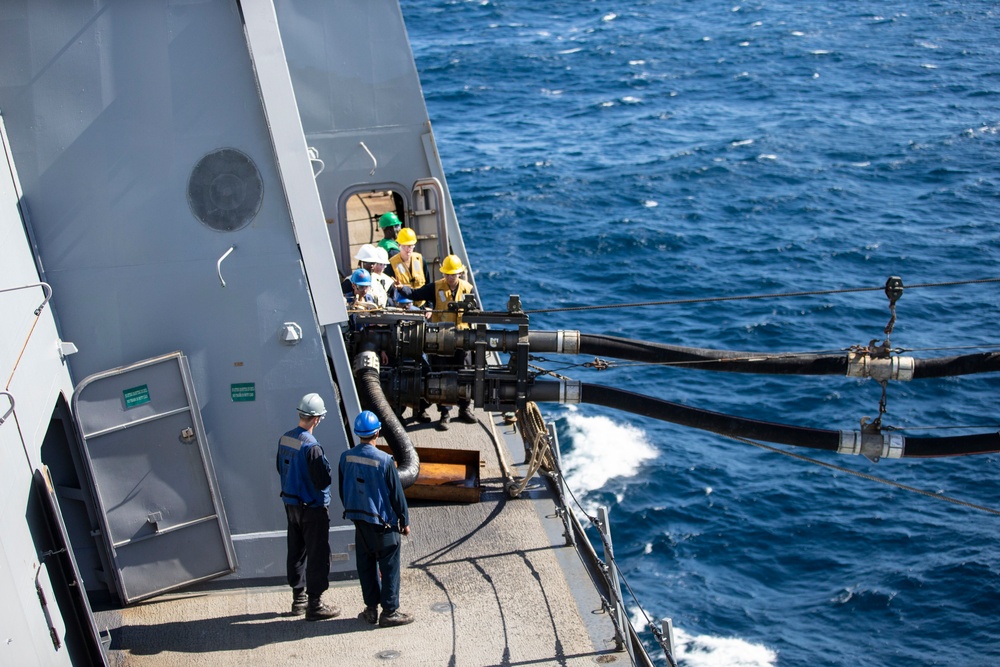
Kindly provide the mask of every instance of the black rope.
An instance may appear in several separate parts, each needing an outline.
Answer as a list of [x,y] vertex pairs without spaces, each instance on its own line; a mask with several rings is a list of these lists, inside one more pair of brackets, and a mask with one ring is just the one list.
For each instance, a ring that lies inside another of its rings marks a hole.
[[[885,292],[885,285],[875,287],[848,288],[829,290],[822,290],[795,292],[774,293],[757,295],[745,295],[682,299],[664,301],[593,305],[530,310],[525,310],[524,314],[533,314],[574,311],[626,308],[704,303],[728,301],[826,295],[876,291]],[[1000,278],[987,278],[935,283],[923,283],[906,286],[907,290],[919,288],[954,286],[1000,282]]]

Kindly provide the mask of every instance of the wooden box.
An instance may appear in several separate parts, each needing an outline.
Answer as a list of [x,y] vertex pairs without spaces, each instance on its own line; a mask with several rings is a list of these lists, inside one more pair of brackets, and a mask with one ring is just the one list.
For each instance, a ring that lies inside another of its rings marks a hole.
[[[480,501],[480,459],[478,450],[466,450],[420,447],[414,447],[421,463],[417,479],[404,493],[406,499],[437,500],[466,503],[474,503]],[[390,447],[380,444],[378,448],[391,454]]]

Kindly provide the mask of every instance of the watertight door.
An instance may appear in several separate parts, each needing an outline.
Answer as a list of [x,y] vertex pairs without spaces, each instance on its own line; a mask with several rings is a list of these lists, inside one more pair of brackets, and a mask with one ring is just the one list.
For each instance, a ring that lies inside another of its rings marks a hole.
[[103,543],[113,567],[108,586],[113,584],[122,603],[127,604],[203,580],[235,572],[237,562],[219,494],[186,356],[178,352],[87,377],[74,391],[73,409],[103,526]]
[[419,238],[437,239],[437,245],[433,252],[429,252],[430,248],[421,245],[420,249],[424,256],[426,261],[437,264],[451,252],[451,248],[445,224],[444,198],[443,189],[439,181],[435,178],[418,179],[412,187],[413,206],[411,224]]

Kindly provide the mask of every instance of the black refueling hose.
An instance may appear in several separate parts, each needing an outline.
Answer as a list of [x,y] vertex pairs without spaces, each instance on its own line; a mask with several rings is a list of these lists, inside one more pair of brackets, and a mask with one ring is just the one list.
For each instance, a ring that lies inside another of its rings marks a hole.
[[419,458],[405,429],[385,397],[380,382],[378,369],[367,366],[355,370],[356,385],[362,408],[370,410],[376,414],[382,423],[382,434],[394,455],[402,487],[407,488],[415,482],[418,476],[420,464]]
[[911,437],[905,438],[904,457],[916,457],[921,458],[955,456],[1000,452],[1000,433],[985,433],[981,434],[935,438]]
[[772,423],[718,413],[679,404],[615,388],[584,383],[581,389],[581,402],[599,405],[725,435],[831,451],[838,451],[841,435],[840,431],[817,429]]
[[[599,405],[729,436],[829,451],[839,451],[842,437],[841,431],[811,428],[766,422],[708,411],[614,388],[584,383],[581,387],[580,402]],[[1000,432],[938,438],[904,437],[902,458],[942,457],[1000,452]]]
[[915,359],[913,374],[913,379],[945,377],[987,372],[1000,371],[1000,352],[987,352],[966,355],[931,359]]
[[[784,353],[733,351],[686,347],[634,340],[598,334],[580,334],[580,354],[608,357],[654,364],[667,364],[690,368],[728,372],[770,374],[826,375],[847,375],[849,363],[847,354]],[[934,378],[1000,371],[1000,352],[986,352],[959,356],[925,359],[913,358],[913,379]]]
[[580,334],[580,354],[609,357],[655,364],[674,364],[689,368],[696,368],[719,371],[768,374],[846,375],[848,366],[846,354],[790,354],[731,351],[684,347],[628,339],[598,334]]

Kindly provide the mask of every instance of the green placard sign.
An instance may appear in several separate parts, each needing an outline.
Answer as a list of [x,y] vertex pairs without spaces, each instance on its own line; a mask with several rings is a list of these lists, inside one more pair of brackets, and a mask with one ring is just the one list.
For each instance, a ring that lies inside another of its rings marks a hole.
[[255,383],[236,383],[231,385],[231,398],[233,402],[248,402],[255,401]]
[[150,398],[148,386],[144,384],[136,387],[123,390],[123,396],[125,405],[125,409],[130,409],[150,402]]

